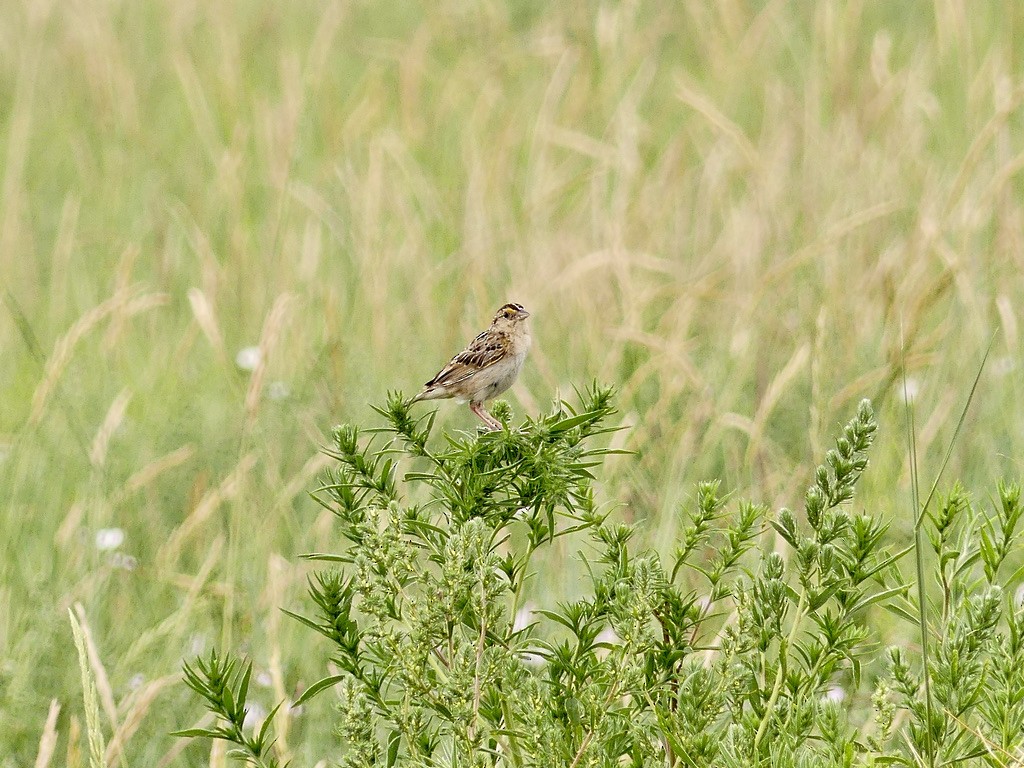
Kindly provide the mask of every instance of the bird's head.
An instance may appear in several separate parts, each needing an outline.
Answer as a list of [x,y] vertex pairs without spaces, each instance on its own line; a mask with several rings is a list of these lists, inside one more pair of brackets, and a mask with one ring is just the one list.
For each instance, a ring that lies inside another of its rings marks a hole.
[[511,326],[519,323],[525,320],[530,314],[521,304],[510,302],[502,306],[494,316],[493,325],[498,326]]

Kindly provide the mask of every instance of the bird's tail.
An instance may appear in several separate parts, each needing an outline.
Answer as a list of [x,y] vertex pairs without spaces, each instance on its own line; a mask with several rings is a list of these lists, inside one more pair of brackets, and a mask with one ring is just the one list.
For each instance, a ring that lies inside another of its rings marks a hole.
[[410,400],[410,404],[420,401],[442,399],[452,396],[443,387],[437,386],[425,386],[424,390],[415,396]]
[[436,395],[434,391],[428,388],[413,397],[408,401],[410,405],[417,402],[424,400],[434,399]]

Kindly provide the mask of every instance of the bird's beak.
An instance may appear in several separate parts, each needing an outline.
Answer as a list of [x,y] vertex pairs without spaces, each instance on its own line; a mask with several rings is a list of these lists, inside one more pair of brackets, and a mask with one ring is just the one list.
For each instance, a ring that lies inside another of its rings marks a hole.
[[526,309],[522,309],[518,311],[518,319],[525,319],[529,317],[531,313],[525,310]]

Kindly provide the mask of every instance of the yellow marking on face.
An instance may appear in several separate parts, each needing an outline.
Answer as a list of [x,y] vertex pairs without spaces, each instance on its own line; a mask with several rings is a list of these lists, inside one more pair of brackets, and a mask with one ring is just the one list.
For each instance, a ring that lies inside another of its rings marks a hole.
[[510,302],[502,307],[499,311],[500,316],[508,320],[516,319],[522,316],[525,312],[524,308],[520,305],[516,303]]

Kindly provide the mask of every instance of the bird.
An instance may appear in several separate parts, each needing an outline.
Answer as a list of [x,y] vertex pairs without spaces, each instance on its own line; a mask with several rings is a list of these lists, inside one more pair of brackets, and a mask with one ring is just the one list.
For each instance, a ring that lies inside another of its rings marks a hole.
[[481,419],[489,430],[496,431],[502,429],[502,424],[484,409],[484,403],[505,391],[513,384],[521,369],[531,344],[531,336],[525,320],[531,315],[521,304],[510,302],[503,305],[495,314],[490,327],[480,333],[424,386],[424,390],[414,397],[409,404],[426,400],[454,398],[459,402],[469,402],[470,410]]

